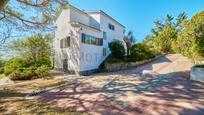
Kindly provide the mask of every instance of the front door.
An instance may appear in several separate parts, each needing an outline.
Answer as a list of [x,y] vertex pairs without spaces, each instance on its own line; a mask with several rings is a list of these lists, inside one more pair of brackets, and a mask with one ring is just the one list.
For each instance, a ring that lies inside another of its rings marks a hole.
[[66,73],[68,73],[68,59],[63,59],[63,71]]

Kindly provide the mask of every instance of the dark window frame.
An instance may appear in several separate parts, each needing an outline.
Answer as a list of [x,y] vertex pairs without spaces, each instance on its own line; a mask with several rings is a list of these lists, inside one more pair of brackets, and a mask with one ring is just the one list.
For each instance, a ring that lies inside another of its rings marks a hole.
[[113,24],[109,23],[108,26],[110,30],[114,31],[115,30],[115,26]]
[[107,54],[107,49],[105,48],[103,48],[103,56],[106,56]]
[[81,37],[82,40],[81,41],[82,43],[87,44],[99,46],[103,46],[103,39],[101,38],[97,38],[83,33]]
[[107,32],[104,31],[103,34],[103,39],[106,40],[107,40]]
[[70,36],[67,36],[67,37],[60,40],[60,48],[66,48],[70,47],[70,39],[71,41]]

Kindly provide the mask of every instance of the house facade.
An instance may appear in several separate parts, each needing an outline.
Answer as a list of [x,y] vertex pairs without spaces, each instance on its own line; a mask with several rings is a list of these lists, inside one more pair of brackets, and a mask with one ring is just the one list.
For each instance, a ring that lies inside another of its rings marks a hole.
[[68,5],[67,8],[61,10],[61,12],[58,17],[55,23],[56,27],[55,34],[54,44],[53,44],[55,52],[54,62],[55,68],[61,70],[69,72],[78,73],[83,75],[90,72],[96,71],[102,63],[111,53],[108,47],[108,43],[114,40],[118,40],[123,41],[125,27],[103,11],[82,11],[71,5]]

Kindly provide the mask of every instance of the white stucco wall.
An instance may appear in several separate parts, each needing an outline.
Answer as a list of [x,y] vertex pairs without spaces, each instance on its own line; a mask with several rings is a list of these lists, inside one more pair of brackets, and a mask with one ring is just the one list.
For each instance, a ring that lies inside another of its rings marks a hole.
[[[55,31],[55,37],[53,45],[54,46],[55,54],[55,68],[60,69],[64,68],[63,67],[63,61],[64,59],[68,59],[68,69],[69,71],[73,71],[78,72],[79,70],[79,49],[80,45],[78,33],[79,30],[76,29],[71,26],[70,21],[70,10],[68,9],[63,9],[59,17],[58,18],[55,23],[57,27]],[[70,47],[61,49],[60,46],[60,40],[65,38],[67,37],[70,36]]]
[[[110,42],[115,39],[122,41],[123,41],[124,34],[123,33],[124,28],[118,25],[117,23],[106,16],[102,14],[101,15],[100,20],[101,30],[106,31],[107,33],[107,38],[109,39],[106,39]],[[109,23],[115,26],[115,30],[114,31],[110,30],[108,24],[109,26]]]
[[[97,69],[104,60],[111,52],[110,52],[108,47],[108,43],[115,39],[122,41],[123,41],[124,33],[123,35],[124,28],[119,25],[108,17],[100,13],[90,13],[90,16],[95,19],[99,24],[100,22],[100,29],[103,30],[99,33],[94,32],[89,30],[82,30],[81,32],[86,34],[94,36],[99,38],[103,38],[103,32],[104,30],[107,34],[107,39],[105,40],[103,40],[103,46],[98,46],[86,44],[81,44],[80,47],[80,57],[83,59],[80,59],[80,70],[83,71],[95,69]],[[109,23],[113,24],[115,26],[115,30],[113,31],[109,29]],[[106,57],[103,56],[103,48],[106,48],[108,52],[107,53]]]
[[[117,23],[102,13],[98,13],[100,14],[90,14],[94,17],[92,18],[96,18],[96,20],[100,20],[100,28],[101,30],[106,32],[107,34],[107,38],[108,39],[104,40],[104,48],[107,48],[108,54],[109,55],[111,53],[109,49],[108,44],[115,39],[118,40],[122,41],[125,47],[125,44],[123,40],[124,36],[124,33],[123,32],[125,28],[121,26]],[[109,29],[109,23],[115,26],[115,30],[113,31]]]
[[[103,46],[100,46],[88,44],[81,43],[80,46],[80,71],[85,71],[89,70],[98,69],[99,66],[104,59],[105,57],[103,55]],[[97,32],[93,31],[92,31],[88,29],[83,28],[81,31],[81,34],[84,33],[87,35],[90,35],[97,38],[102,38],[102,33]]]
[[[68,8],[70,9],[64,9],[56,21],[56,24],[57,28],[55,32],[55,37],[53,45],[54,45],[55,53],[55,68],[59,68],[62,69],[63,67],[63,63],[62,63],[64,58],[68,58],[68,70],[73,71],[86,71],[96,69],[98,69],[99,65],[103,62],[110,52],[108,47],[108,43],[115,39],[122,41],[123,41],[123,32],[124,28],[114,21],[101,13],[95,14],[90,14],[90,17],[88,14],[84,13],[81,11],[72,7]],[[81,34],[84,33],[88,35],[93,36],[97,38],[103,38],[103,32],[104,30],[107,34],[107,39],[103,41],[103,46],[99,46],[88,44],[81,43]],[[71,36],[70,43],[71,47],[61,49],[60,46],[60,40],[66,38],[67,36]],[[90,28],[81,26],[77,26],[73,27],[70,23],[71,22],[79,22],[86,25],[96,28],[100,29],[101,31],[94,30]],[[115,30],[113,31],[109,29],[109,23],[110,23],[115,26]],[[106,57],[103,56],[103,48],[106,48],[108,51]]]
[[89,25],[89,16],[88,15],[77,10],[78,9],[71,8],[70,13],[70,22],[75,21],[73,22],[78,22],[82,23],[86,25]]

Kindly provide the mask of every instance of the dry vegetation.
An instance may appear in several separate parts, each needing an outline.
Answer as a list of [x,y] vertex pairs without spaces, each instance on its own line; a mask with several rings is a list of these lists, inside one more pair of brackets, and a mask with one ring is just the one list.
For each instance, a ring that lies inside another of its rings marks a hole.
[[41,115],[45,114],[54,115],[58,114],[62,115],[73,114],[80,114],[80,115],[82,114],[74,111],[75,110],[70,110],[56,107],[55,105],[50,103],[50,104],[38,102],[37,100],[26,100],[25,98],[26,94],[27,94],[35,90],[40,89],[56,86],[66,83],[68,81],[63,80],[49,79],[38,79],[34,80],[17,82],[13,85],[5,87],[1,87],[0,90],[0,114],[7,115],[11,115],[9,114],[16,115],[31,115],[29,114],[36,115]]

